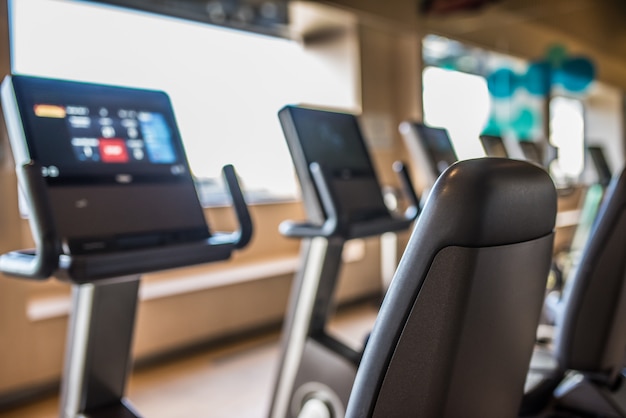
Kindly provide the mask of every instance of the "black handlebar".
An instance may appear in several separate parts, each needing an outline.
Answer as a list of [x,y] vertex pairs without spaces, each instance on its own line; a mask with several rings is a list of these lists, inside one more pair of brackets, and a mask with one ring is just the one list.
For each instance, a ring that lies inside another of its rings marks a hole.
[[29,192],[30,206],[29,223],[36,248],[32,250],[14,251],[0,256],[0,271],[7,274],[32,279],[46,279],[52,275],[58,266],[59,256],[62,252],[60,242],[56,232],[49,205],[46,199],[45,183],[41,171],[41,167],[37,164],[32,162],[21,167],[21,177],[25,187]]
[[240,225],[239,230],[229,234],[216,234],[207,240],[165,248],[141,249],[106,254],[88,255],[63,255],[61,244],[53,220],[45,182],[38,164],[32,162],[21,167],[20,179],[29,200],[29,222],[36,249],[14,251],[0,256],[0,271],[9,275],[33,279],[46,279],[56,273],[61,273],[60,277],[81,283],[94,279],[107,278],[215,261],[228,258],[234,248],[241,248],[248,244],[252,236],[253,229],[250,215],[238,182],[234,168],[230,165],[224,167],[223,172],[233,203],[237,218]]
[[240,187],[234,167],[231,165],[227,165],[223,167],[223,175],[225,179],[227,187],[231,196],[233,205],[239,225],[240,225],[239,230],[231,234],[233,243],[235,248],[240,249],[246,246],[252,238],[253,230],[252,222],[250,214],[242,192]]
[[406,229],[416,219],[420,212],[419,200],[414,189],[407,170],[404,164],[400,162],[395,162],[392,169],[399,175],[403,190],[410,204],[405,212],[403,217],[383,216],[347,225],[342,225],[336,205],[337,199],[330,185],[330,178],[320,164],[313,162],[309,167],[313,181],[317,189],[321,204],[326,216],[325,222],[321,225],[304,222],[285,221],[280,224],[279,230],[284,236],[297,238],[328,237],[335,235],[342,235],[347,239],[374,235],[386,232],[400,231]]
[[398,176],[400,180],[403,192],[409,203],[404,215],[407,220],[415,220],[421,211],[420,203],[409,174],[405,164],[400,161],[396,161],[391,167]]
[[309,165],[309,169],[314,183],[317,189],[323,209],[326,215],[326,219],[322,226],[307,222],[284,221],[279,226],[279,230],[284,236],[291,237],[329,237],[333,235],[338,231],[339,223],[337,210],[334,202],[336,201],[329,186],[329,180],[326,173],[318,163],[314,162]]

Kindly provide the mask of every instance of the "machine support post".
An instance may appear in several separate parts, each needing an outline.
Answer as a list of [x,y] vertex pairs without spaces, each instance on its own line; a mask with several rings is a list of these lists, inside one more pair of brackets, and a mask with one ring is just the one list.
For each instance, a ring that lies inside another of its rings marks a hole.
[[344,240],[336,238],[315,237],[303,240],[302,254],[305,261],[298,273],[293,285],[287,322],[283,329],[283,350],[279,372],[274,392],[270,414],[271,418],[283,418],[290,417],[289,407],[305,344],[310,335],[312,330],[323,330],[330,309],[332,305],[332,297],[336,284]]
[[72,308],[68,332],[61,396],[60,414],[61,418],[95,418],[99,417],[140,418],[124,398],[126,384],[131,365],[131,351],[140,279],[139,274],[94,283],[76,284],[72,286]]

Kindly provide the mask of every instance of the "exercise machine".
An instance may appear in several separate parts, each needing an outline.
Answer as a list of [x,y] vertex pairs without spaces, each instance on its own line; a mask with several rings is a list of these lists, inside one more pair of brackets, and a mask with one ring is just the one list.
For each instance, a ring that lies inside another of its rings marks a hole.
[[422,123],[411,121],[404,121],[399,126],[399,130],[404,140],[405,145],[411,155],[411,159],[415,162],[415,166],[419,171],[420,177],[424,178],[425,190],[422,194],[424,201],[430,189],[441,174],[451,165],[458,161],[458,157],[446,129],[428,126]]
[[432,418],[497,418],[517,416],[542,304],[552,251],[557,200],[553,182],[544,170],[527,162],[496,158],[482,158],[458,162],[443,173],[436,182],[417,222],[381,308],[362,358],[346,412],[346,418],[400,418],[409,417]]
[[334,306],[334,293],[341,266],[341,256],[344,245],[350,239],[374,236],[388,232],[407,230],[419,213],[419,204],[406,170],[401,163],[395,163],[394,170],[399,174],[409,204],[403,215],[395,215],[385,206],[380,185],[365,144],[355,115],[334,111],[294,106],[287,106],[278,113],[301,186],[304,205],[308,219],[304,222],[284,221],[279,230],[287,237],[302,238],[302,266],[295,278],[283,332],[282,352],[270,412],[271,418],[324,415],[339,418],[343,416],[361,354],[327,332],[326,325]]
[[599,145],[589,145],[587,149],[595,170],[597,178],[597,183],[604,188],[608,187],[609,184],[612,179],[613,175],[611,168],[609,166],[603,147]]
[[561,305],[557,312],[553,350],[545,350],[534,357],[522,410],[523,415],[532,416],[555,407],[560,410],[575,411],[575,416],[626,417],[626,387],[624,383],[623,361],[626,344],[623,330],[626,323],[626,266],[623,255],[626,230],[626,171],[622,171],[610,184],[592,226],[577,267],[572,270],[565,284]]
[[480,136],[480,140],[487,156],[491,157],[502,158],[508,158],[508,152],[503,140],[501,136],[489,135],[484,134]]
[[613,175],[601,146],[588,146],[587,151],[592,164],[596,182],[589,184],[585,191],[576,228],[572,240],[566,248],[559,248],[555,255],[553,270],[557,280],[552,290],[546,298],[545,319],[548,324],[554,325],[557,315],[563,305],[563,290],[566,280],[578,266],[584,248],[590,235],[606,190],[611,180]]
[[233,233],[215,233],[209,229],[199,202],[169,99],[163,92],[22,76],[8,76],[2,83],[1,98],[20,188],[36,248],[8,253],[0,256],[0,269],[3,273],[23,278],[44,280],[53,275],[72,284],[72,306],[62,381],[60,416],[64,418],[140,417],[125,397],[125,387],[131,364],[131,347],[140,278],[143,273],[223,260],[248,243],[252,233],[251,220],[232,165],[224,167],[224,175],[241,228]]

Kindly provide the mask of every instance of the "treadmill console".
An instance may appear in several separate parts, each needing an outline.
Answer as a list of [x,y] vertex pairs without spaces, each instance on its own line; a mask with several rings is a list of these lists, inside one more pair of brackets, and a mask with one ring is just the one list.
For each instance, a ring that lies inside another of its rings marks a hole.
[[598,179],[598,183],[605,187],[607,187],[611,181],[613,175],[611,170],[609,166],[602,146],[588,146],[587,149],[590,155],[597,174]]
[[539,146],[536,142],[532,141],[528,141],[520,140],[519,143],[523,153],[525,159],[530,162],[534,163],[540,166],[544,165],[543,163],[542,152]]
[[[208,238],[210,234],[195,189],[169,98],[162,92],[12,75],[2,83],[2,101],[12,149],[19,178],[21,167],[35,163],[41,171],[53,221],[66,253],[76,254],[113,251],[128,248],[147,247],[174,242]],[[29,191],[24,190],[27,200]]]
[[508,153],[503,140],[501,136],[487,135],[481,135],[480,139],[484,149],[487,156],[491,157],[502,158],[508,158]]
[[84,183],[88,177],[94,183],[108,183],[153,182],[156,177],[161,181],[174,181],[182,179],[187,169],[181,144],[168,97],[162,92],[149,91],[28,77],[12,76],[13,92],[10,86],[10,79],[5,83],[4,92],[5,97],[13,93],[23,125],[24,138],[11,135],[16,164],[21,165],[35,159],[42,167],[42,173],[49,185]]
[[[420,178],[422,178],[424,190],[428,190],[432,186],[443,171],[453,164],[459,161],[446,129],[427,126],[422,123],[413,121],[405,121],[400,124],[399,129],[404,141],[406,147],[414,163],[416,168],[420,170]],[[427,196],[427,192],[423,195]]]
[[359,222],[382,217],[390,218],[390,214],[383,200],[381,189],[355,115],[345,113],[294,106],[286,106],[278,113],[302,188],[305,205],[310,217],[322,221],[325,215],[319,201],[319,193],[311,176],[310,165],[317,162],[326,173],[331,188],[336,198],[339,215],[346,222]]
[[430,165],[438,176],[450,166],[455,163],[458,159],[446,129],[442,128],[430,127],[420,123],[414,123],[414,128],[431,164]]

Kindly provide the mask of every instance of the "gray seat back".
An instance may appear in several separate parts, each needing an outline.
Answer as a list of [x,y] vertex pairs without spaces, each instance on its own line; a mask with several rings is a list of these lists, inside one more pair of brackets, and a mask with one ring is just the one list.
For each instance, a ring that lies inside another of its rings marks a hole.
[[524,380],[532,351],[550,264],[556,211],[556,194],[552,181],[543,169],[525,162],[494,158],[458,162],[443,173],[436,183],[414,230],[382,307],[364,353],[353,388],[346,416],[350,418],[376,417],[465,418],[499,418],[516,416],[523,393]]
[[565,306],[560,317],[557,318],[556,355],[561,368],[575,370],[589,374],[595,381],[603,381],[608,384],[614,382],[623,368],[626,349],[626,259],[626,171],[623,171],[609,186],[578,265],[567,282],[564,296]]

